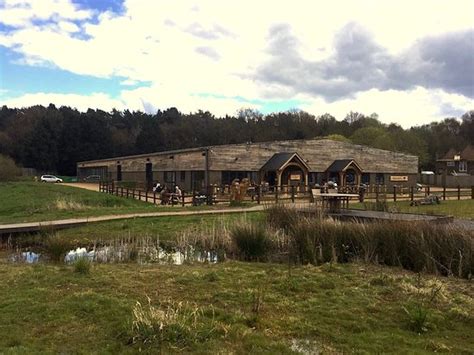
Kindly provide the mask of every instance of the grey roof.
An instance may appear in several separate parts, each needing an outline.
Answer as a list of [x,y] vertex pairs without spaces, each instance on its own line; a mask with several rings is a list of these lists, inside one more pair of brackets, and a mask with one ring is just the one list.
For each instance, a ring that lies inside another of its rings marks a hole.
[[295,152],[282,152],[274,154],[262,167],[261,170],[268,171],[274,171],[278,170],[295,157],[303,164],[308,168],[307,165],[301,157]]
[[[209,165],[210,171],[224,171],[228,170],[249,171],[259,171],[274,154],[298,152],[299,156],[304,158],[304,162],[311,172],[324,172],[332,162],[349,158],[353,159],[362,165],[364,172],[405,173],[416,174],[418,170],[418,158],[411,155],[326,139],[316,138],[312,139],[276,141],[222,145],[169,151],[81,162],[78,163],[78,169],[90,167],[106,166],[114,172],[118,161],[125,164],[124,167],[130,171],[140,171],[145,169],[144,165],[148,159],[152,162],[154,171],[176,171],[205,170],[205,156],[201,154],[209,150]],[[173,154],[175,159],[167,159]]]
[[274,171],[279,169],[280,168],[292,158],[295,153],[288,153],[284,152],[286,153],[277,153],[272,156],[262,167],[261,169],[267,171]]
[[356,167],[362,170],[358,164],[352,159],[342,159],[340,160],[336,160],[328,167],[327,171],[330,172],[339,172],[343,171],[352,163],[354,163]]

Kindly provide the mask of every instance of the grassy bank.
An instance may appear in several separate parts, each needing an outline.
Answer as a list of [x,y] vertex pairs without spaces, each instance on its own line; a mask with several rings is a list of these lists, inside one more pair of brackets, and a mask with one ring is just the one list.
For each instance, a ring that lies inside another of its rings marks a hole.
[[172,207],[155,205],[141,201],[96,192],[65,185],[38,183],[40,182],[11,182],[9,183],[0,183],[0,223],[15,223],[73,218],[133,213],[167,211],[192,210],[200,209],[217,208],[212,206],[204,206]]
[[240,221],[255,222],[263,222],[265,218],[263,212],[252,212],[252,213],[217,215],[208,215],[202,216],[198,215],[151,218],[140,218],[94,223],[74,228],[58,231],[57,234],[78,244],[89,244],[95,241],[106,241],[118,238],[132,236],[137,238],[149,236],[158,237],[163,241],[174,240],[182,233],[194,230],[203,230],[228,226]]
[[[142,266],[134,264],[94,265],[89,275],[77,274],[72,266],[38,265],[34,266],[3,264],[0,269],[0,284],[7,286],[0,288],[0,352],[36,353],[41,352],[69,352],[90,353],[151,351],[224,352],[247,353],[251,352],[290,353],[292,348],[345,352],[430,352],[434,351],[469,352],[474,348],[474,340],[470,334],[474,325],[474,304],[471,281],[421,276],[400,270],[361,264],[327,264],[317,267],[297,267],[290,270],[285,265],[229,262],[215,265],[161,266]],[[143,317],[162,322],[164,331],[145,327],[134,318],[133,311],[139,301]],[[416,324],[419,311],[426,312],[427,318],[419,328]],[[163,314],[175,316],[164,319]],[[195,318],[186,317],[193,312]]]

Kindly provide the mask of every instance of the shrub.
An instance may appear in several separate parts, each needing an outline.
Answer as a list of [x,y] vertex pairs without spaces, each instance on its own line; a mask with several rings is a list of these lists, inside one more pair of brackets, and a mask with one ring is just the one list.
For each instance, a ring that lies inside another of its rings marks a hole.
[[235,225],[231,230],[230,233],[238,254],[245,260],[251,261],[252,260],[262,260],[268,254],[270,247],[270,242],[265,227],[261,225],[256,225],[248,223],[244,224],[243,223]]
[[67,252],[71,250],[73,246],[71,242],[65,238],[59,235],[54,234],[45,235],[45,240],[42,246],[45,248],[45,252],[49,257],[51,261],[56,262],[62,262]]
[[21,171],[17,166],[14,161],[14,160],[7,156],[3,155],[0,154],[0,181],[7,181],[16,180],[20,175],[21,177]]
[[90,273],[91,263],[88,258],[84,257],[80,257],[82,258],[78,258],[74,263],[74,270],[75,272],[80,274],[87,275]]

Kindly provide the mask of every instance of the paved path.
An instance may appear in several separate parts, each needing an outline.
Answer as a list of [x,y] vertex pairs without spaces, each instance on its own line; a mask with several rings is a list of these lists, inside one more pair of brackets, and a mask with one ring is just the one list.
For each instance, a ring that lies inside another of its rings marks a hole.
[[71,228],[89,223],[132,218],[158,217],[177,216],[201,215],[218,214],[223,214],[249,212],[261,211],[264,209],[264,205],[259,205],[246,208],[231,208],[191,211],[181,211],[159,212],[140,213],[113,215],[93,217],[88,217],[73,219],[54,220],[50,221],[33,222],[10,224],[0,224],[0,234],[10,234],[30,232],[36,232],[42,230]]

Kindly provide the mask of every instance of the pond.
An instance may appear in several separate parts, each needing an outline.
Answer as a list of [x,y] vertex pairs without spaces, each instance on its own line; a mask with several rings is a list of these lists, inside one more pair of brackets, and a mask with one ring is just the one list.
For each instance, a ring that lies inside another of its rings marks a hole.
[[[116,244],[97,246],[90,248],[80,246],[74,249],[67,251],[61,259],[65,264],[70,264],[81,258],[85,258],[96,263],[119,263],[136,262],[141,264],[154,263],[178,265],[195,262],[204,263],[204,262],[213,263],[225,260],[225,253],[217,251],[209,251],[199,250],[193,247],[188,247],[184,250],[166,249],[158,245],[144,245],[138,246],[132,243],[116,243]],[[50,262],[51,258],[46,251],[23,248],[24,249],[7,250],[7,255],[10,262],[31,264],[42,262]]]

